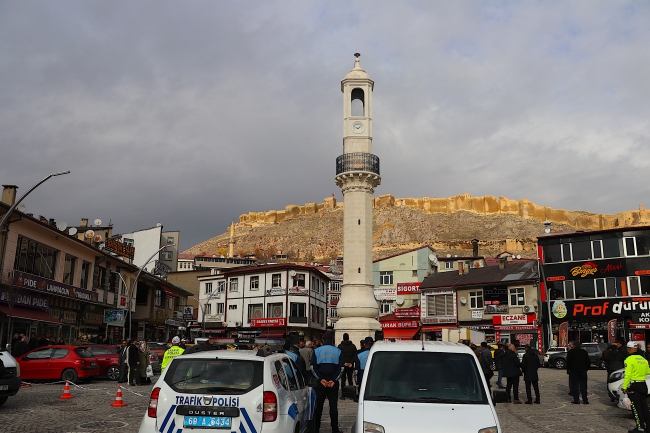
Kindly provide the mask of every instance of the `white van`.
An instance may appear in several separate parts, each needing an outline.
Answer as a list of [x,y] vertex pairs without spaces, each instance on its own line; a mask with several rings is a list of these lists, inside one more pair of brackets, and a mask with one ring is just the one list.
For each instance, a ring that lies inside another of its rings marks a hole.
[[[423,433],[446,432],[497,433],[501,432],[497,415],[484,377],[477,359],[473,352],[465,345],[447,342],[413,341],[385,342],[381,341],[374,344],[369,355],[360,390],[357,419],[352,429],[353,433],[389,433],[396,432]],[[507,397],[504,391],[495,391],[494,400],[505,403]]]
[[20,370],[20,366],[9,352],[1,348],[0,349],[0,407],[7,401],[8,397],[16,395],[19,390],[21,385]]

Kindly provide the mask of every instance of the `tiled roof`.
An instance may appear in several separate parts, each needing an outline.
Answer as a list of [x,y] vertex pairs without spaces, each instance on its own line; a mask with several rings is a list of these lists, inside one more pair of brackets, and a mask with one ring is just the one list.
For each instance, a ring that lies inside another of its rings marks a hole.
[[511,283],[517,281],[538,279],[537,266],[537,262],[533,260],[528,261],[516,262],[508,262],[503,269],[497,266],[491,266],[480,268],[470,269],[469,273],[460,275],[456,272],[445,272],[428,275],[420,285],[420,289],[447,287],[460,286],[475,286],[488,284]]

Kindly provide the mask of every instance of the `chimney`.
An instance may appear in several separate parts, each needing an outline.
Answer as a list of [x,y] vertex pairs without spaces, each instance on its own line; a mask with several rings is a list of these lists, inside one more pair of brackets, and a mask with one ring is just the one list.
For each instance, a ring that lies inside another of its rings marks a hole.
[[462,261],[458,261],[457,263],[458,267],[458,273],[459,275],[463,275],[464,273],[464,265]]
[[470,271],[470,262],[464,262],[464,266],[463,271],[464,274],[468,274]]
[[82,218],[81,221],[81,227],[87,227],[88,225],[88,218]]
[[479,240],[478,239],[474,239],[470,242],[472,242],[472,246],[473,256],[474,258],[478,257],[478,244]]
[[503,257],[502,257],[500,258],[499,259],[499,267],[500,269],[504,269],[506,265],[507,261],[507,258]]
[[16,194],[18,187],[15,185],[1,185],[3,186],[3,190],[1,200],[4,203],[10,206],[12,206],[15,204]]

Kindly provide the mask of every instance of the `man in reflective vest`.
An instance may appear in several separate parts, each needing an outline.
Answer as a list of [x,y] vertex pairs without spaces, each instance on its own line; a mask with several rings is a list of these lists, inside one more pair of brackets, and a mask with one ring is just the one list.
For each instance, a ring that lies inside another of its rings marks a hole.
[[180,342],[180,338],[176,335],[172,340],[172,346],[165,352],[161,366],[161,371],[164,371],[165,369],[174,358],[184,353],[184,349],[179,346]]
[[315,388],[316,398],[316,402],[314,412],[314,426],[313,433],[319,433],[321,420],[325,399],[327,399],[330,407],[330,417],[332,433],[341,433],[338,427],[338,409],[337,405],[338,401],[339,379],[343,372],[344,366],[342,361],[340,349],[333,346],[333,335],[328,333],[323,336],[323,345],[314,350],[311,361],[311,367],[312,373],[318,381]]
[[622,386],[622,391],[631,401],[631,406],[636,422],[636,428],[628,431],[632,433],[647,431],[650,426],[650,413],[647,403],[648,389],[646,383],[646,376],[650,374],[650,368],[647,360],[638,353],[638,349],[634,342],[630,341],[627,344],[628,357],[624,360],[625,368],[624,382]]

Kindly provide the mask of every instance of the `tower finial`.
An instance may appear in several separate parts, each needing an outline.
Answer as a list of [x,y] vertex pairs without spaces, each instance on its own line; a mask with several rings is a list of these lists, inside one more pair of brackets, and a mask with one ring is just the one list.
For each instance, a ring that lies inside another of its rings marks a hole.
[[354,54],[355,58],[355,64],[354,69],[361,69],[360,66],[360,60],[359,62],[360,53],[356,53]]

